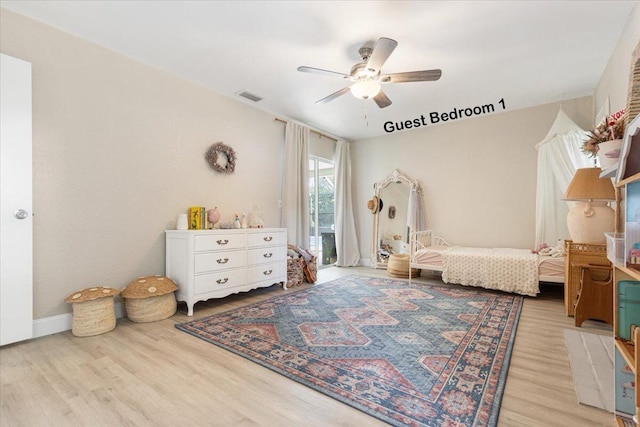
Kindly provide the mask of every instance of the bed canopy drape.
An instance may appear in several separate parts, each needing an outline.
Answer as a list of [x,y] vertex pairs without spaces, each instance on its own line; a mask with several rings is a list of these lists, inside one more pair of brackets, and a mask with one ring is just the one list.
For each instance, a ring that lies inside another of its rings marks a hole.
[[569,236],[566,221],[569,208],[567,202],[563,201],[564,193],[577,168],[593,166],[586,155],[582,153],[580,148],[587,133],[576,124],[560,109],[554,122],[544,139],[535,146],[538,151],[537,172],[536,217],[536,228],[535,243],[536,247],[544,243],[550,246],[555,245],[559,239],[564,239]]

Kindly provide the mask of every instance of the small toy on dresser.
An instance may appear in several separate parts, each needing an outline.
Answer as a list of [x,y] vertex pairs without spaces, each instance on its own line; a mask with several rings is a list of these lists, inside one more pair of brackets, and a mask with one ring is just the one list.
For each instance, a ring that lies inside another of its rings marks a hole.
[[248,223],[250,228],[264,228],[264,216],[261,209],[257,205],[253,205],[253,207],[249,214],[249,219]]
[[207,215],[208,227],[209,229],[220,228],[216,226],[220,220],[221,215],[217,207],[217,206],[212,209],[207,210]]

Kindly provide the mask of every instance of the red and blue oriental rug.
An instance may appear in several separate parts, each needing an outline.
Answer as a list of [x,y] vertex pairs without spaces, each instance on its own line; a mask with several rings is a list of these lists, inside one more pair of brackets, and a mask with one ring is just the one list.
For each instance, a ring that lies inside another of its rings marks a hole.
[[433,284],[358,276],[350,276],[219,314],[177,325],[178,329],[222,347],[393,425],[401,426],[496,426],[510,357],[523,298],[516,295],[451,285]]

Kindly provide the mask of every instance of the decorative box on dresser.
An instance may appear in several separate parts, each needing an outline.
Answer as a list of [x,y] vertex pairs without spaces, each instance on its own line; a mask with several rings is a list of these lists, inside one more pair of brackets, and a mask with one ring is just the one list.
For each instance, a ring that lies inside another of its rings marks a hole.
[[166,275],[177,283],[179,289],[176,293],[176,300],[186,302],[189,316],[193,315],[194,303],[214,298],[221,298],[232,294],[281,283],[286,290],[287,270],[287,242],[286,229],[274,228],[249,228],[251,229],[166,230]]
[[[640,253],[637,248],[640,244],[640,114],[627,127],[616,178],[617,195],[616,208],[616,216],[622,220],[616,223],[616,235],[608,236],[608,252],[614,261],[614,326],[615,350],[616,423],[620,426],[626,426],[623,416],[633,416],[637,426],[640,412],[640,395],[638,391],[639,371],[638,367],[640,339],[640,259],[635,255]],[[624,204],[620,199],[624,196]]]

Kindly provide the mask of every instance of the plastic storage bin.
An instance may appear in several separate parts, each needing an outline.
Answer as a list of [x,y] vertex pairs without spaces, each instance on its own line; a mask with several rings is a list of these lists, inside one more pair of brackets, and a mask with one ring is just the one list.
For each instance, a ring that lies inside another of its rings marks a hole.
[[606,232],[605,235],[606,239],[607,251],[607,257],[613,264],[624,265],[625,261],[625,237],[623,233],[618,233]]
[[618,321],[617,323],[618,327],[617,336],[623,339],[631,340],[631,325],[640,326],[640,281],[620,280],[618,283],[618,296],[617,300],[618,304]]

